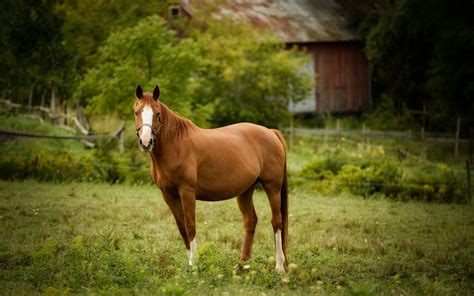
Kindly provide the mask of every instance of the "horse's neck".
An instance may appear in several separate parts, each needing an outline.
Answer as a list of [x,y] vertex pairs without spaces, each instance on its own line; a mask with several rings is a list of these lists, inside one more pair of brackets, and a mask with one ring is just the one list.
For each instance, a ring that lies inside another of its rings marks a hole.
[[161,168],[166,161],[176,157],[176,153],[178,153],[181,148],[183,141],[193,133],[198,132],[200,129],[189,120],[176,114],[161,102],[161,118],[162,122],[156,136],[156,141],[153,149],[151,153],[152,161]]
[[195,132],[198,128],[193,122],[187,119],[176,114],[172,111],[165,105],[161,102],[161,118],[163,122],[162,126],[161,126],[157,137],[158,137],[159,144],[164,145],[178,141],[183,138],[189,136],[190,132]]

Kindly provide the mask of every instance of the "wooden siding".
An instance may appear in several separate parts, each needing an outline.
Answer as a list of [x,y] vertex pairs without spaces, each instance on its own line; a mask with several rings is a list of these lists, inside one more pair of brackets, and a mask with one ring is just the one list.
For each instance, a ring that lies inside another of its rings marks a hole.
[[305,48],[307,52],[315,55],[316,83],[316,113],[322,113],[328,112],[335,113],[352,113],[361,112],[370,108],[371,106],[368,62],[362,50],[361,45],[357,42],[333,42],[329,43],[316,43],[298,44],[298,47]]

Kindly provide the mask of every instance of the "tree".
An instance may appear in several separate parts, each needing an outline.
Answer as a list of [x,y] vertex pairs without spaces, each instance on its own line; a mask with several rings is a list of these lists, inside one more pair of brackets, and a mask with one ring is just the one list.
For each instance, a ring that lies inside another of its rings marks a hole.
[[199,72],[200,64],[200,54],[194,41],[187,39],[178,41],[175,37],[175,33],[167,28],[164,20],[157,16],[151,16],[140,21],[137,25],[119,32],[113,33],[99,49],[97,64],[88,70],[81,82],[75,95],[88,103],[87,110],[93,113],[115,113],[123,117],[131,117],[135,86],[139,84],[151,91],[155,84],[159,83],[162,93],[162,101],[183,115],[193,118],[194,112],[191,112],[191,103],[193,96],[194,82],[194,74]]
[[283,43],[276,37],[267,32],[257,31],[246,24],[227,19],[217,20],[207,17],[208,13],[202,14],[196,13],[193,17],[193,27],[188,30],[191,36],[197,43],[203,56],[201,73],[198,78],[199,82],[198,94],[196,100],[204,104],[211,103],[216,107],[210,119],[214,126],[220,126],[237,122],[248,121],[274,127],[285,122],[289,115],[287,111],[288,100],[298,101],[304,98],[310,90],[310,77],[302,70],[307,60],[304,55],[293,50],[285,50]]
[[397,103],[398,111],[402,110],[404,105],[414,109],[421,110],[424,103],[435,117],[431,117],[431,128],[440,129],[456,121],[450,119],[455,113],[459,116],[474,117],[474,105],[471,100],[474,95],[474,59],[473,53],[474,49],[474,24],[471,14],[473,7],[471,1],[455,1],[435,0],[431,1],[411,0],[401,0],[391,1],[385,0],[378,4],[362,25],[366,38],[366,52],[370,61],[374,68],[374,84],[379,95],[385,94],[393,98]]
[[113,33],[134,26],[141,20],[151,15],[166,13],[169,5],[176,4],[177,0],[158,1],[136,0],[132,2],[125,0],[110,0],[106,1],[86,0],[65,0],[57,8],[64,13],[66,17],[63,29],[65,43],[74,58],[73,62],[78,75],[81,76],[86,72],[88,68],[93,67],[97,60],[98,49],[103,43]]
[[7,96],[17,101],[25,101],[28,91],[34,89],[49,89],[54,86],[66,85],[65,78],[69,75],[68,56],[63,43],[63,38],[61,30],[65,17],[55,9],[55,1],[50,0],[38,1],[25,0],[15,1],[7,1],[0,3],[0,31],[2,35],[0,61],[1,74],[0,85],[5,92]]
[[188,29],[189,38],[177,39],[174,31],[167,29],[165,21],[157,16],[151,16],[139,22],[136,26],[111,35],[99,50],[97,64],[86,73],[79,86],[75,96],[88,102],[88,111],[102,113],[114,110],[121,116],[125,117],[130,114],[134,96],[133,91],[138,83],[151,90],[155,83],[159,83],[163,96],[162,100],[174,110],[204,126],[210,121],[212,125],[219,126],[240,121],[247,121],[264,124],[268,126],[276,126],[284,120],[288,114],[286,108],[288,99],[298,100],[304,98],[310,86],[309,77],[300,70],[306,62],[304,58],[291,51],[284,50],[282,43],[269,35],[254,32],[247,26],[231,22],[206,22],[205,28]]

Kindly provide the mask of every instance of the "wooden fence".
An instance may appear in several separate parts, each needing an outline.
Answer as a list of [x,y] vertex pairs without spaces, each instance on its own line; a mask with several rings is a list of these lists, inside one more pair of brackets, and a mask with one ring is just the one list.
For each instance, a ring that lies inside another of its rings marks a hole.
[[22,132],[0,129],[0,142],[16,139],[45,139],[68,140],[79,140],[88,146],[92,148],[96,146],[96,141],[106,141],[109,143],[114,140],[117,140],[118,144],[118,149],[120,153],[124,153],[124,136],[125,126],[123,121],[121,123],[117,130],[113,133],[109,135],[98,135],[94,134],[82,135],[51,135],[32,133]]
[[385,139],[394,139],[410,141],[422,141],[438,143],[451,143],[453,146],[455,159],[458,157],[459,147],[459,143],[472,143],[472,136],[468,139],[464,139],[460,138],[460,119],[457,120],[457,129],[453,134],[445,133],[429,133],[422,131],[419,133],[414,133],[410,130],[404,131],[388,131],[372,130],[363,125],[361,130],[343,130],[339,120],[337,121],[335,129],[323,128],[298,128],[292,127],[282,128],[283,131],[288,134],[290,149],[293,145],[294,137],[300,137],[315,136],[322,137],[326,143],[329,137],[335,138],[339,141],[343,137],[354,137],[361,138],[364,143],[370,143],[370,139],[374,138]]
[[29,107],[14,103],[8,100],[0,99],[0,104],[4,106],[6,109],[18,111],[27,110],[27,113],[20,112],[21,116],[38,120],[44,124],[46,117],[57,126],[71,131],[75,131],[77,130],[64,124],[70,118],[78,130],[84,135],[49,135],[23,132],[1,129],[0,127],[0,141],[5,141],[15,139],[45,139],[68,140],[80,140],[87,146],[92,148],[96,146],[97,141],[106,141],[109,143],[114,140],[117,140],[118,144],[118,149],[120,153],[124,153],[124,136],[125,126],[123,120],[117,129],[114,133],[107,135],[102,135],[92,134],[89,126],[81,110],[80,109],[74,117],[71,113],[66,113],[54,112],[49,108],[41,106],[31,106]]

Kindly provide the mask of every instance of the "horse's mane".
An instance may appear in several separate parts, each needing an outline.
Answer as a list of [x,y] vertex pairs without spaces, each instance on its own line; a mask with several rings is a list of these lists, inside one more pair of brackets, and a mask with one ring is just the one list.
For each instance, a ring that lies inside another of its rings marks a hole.
[[181,138],[196,130],[197,126],[190,120],[179,115],[170,109],[164,104],[160,102],[161,112],[160,116],[163,123],[162,123],[159,134],[162,139],[168,141],[172,139],[177,139]]

